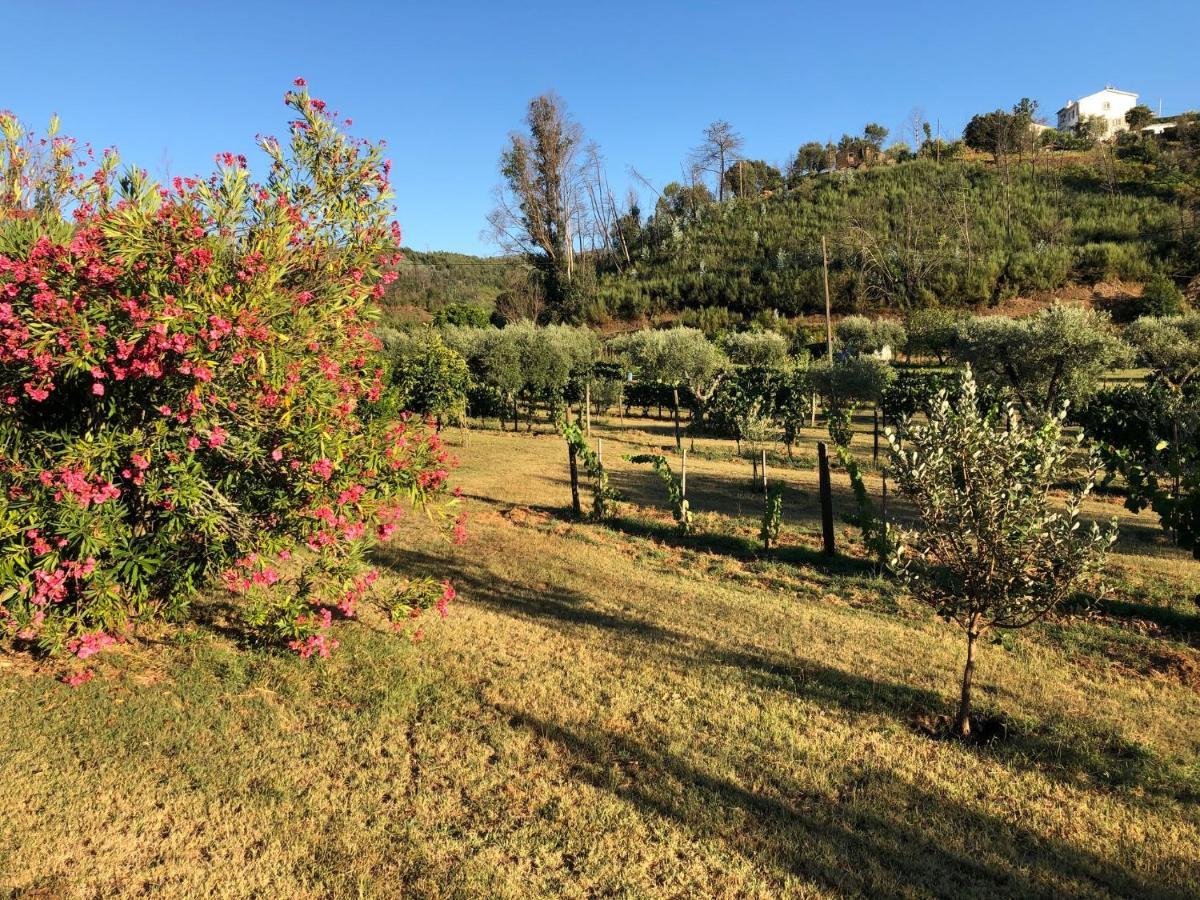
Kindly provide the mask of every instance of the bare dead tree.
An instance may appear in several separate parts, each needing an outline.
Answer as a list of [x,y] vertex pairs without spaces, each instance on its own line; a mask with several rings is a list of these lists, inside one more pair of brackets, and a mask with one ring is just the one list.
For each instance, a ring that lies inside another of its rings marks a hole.
[[723,202],[725,190],[725,174],[730,165],[738,158],[738,152],[743,145],[743,139],[727,121],[717,120],[704,129],[702,143],[694,149],[691,157],[696,170],[711,173],[717,178],[718,199]]

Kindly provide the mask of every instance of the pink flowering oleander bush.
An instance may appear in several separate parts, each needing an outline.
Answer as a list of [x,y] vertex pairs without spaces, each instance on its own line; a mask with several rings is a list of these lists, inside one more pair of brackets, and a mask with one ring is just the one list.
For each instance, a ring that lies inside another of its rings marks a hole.
[[[247,623],[282,640],[302,656],[325,656],[337,645],[328,632],[334,617],[350,617],[375,591],[376,574],[363,564],[369,542],[387,537],[408,507],[431,506],[460,540],[464,529],[446,485],[452,461],[432,426],[394,410],[370,313],[397,257],[399,233],[391,218],[389,167],[378,146],[346,136],[335,116],[298,81],[284,99],[294,114],[287,142],[259,138],[270,165],[264,181],[254,182],[243,158],[219,153],[216,174],[159,187],[135,169],[119,175],[115,153],[96,154],[55,133],[36,141],[9,114],[0,112],[0,598],[0,635],[85,657],[109,646],[130,621],[185,617],[196,591],[221,583],[232,592]],[[454,593],[448,583],[416,580],[380,602],[401,622],[445,605]]]

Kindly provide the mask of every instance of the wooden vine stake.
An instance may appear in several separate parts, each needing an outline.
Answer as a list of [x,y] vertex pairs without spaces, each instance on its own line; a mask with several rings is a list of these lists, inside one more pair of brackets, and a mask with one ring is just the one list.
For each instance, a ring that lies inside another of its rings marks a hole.
[[824,553],[831,556],[835,554],[835,548],[831,482],[827,443],[822,441],[817,443],[819,471],[819,489],[822,521],[823,549]]
[[687,493],[687,455],[688,451],[685,447],[681,452],[681,466],[680,485],[681,497],[686,499]]
[[761,461],[762,489],[765,496],[768,492],[767,457],[767,452],[765,449],[761,451]]
[[574,514],[578,517],[582,515],[578,479],[577,450],[574,444],[568,443],[568,448],[570,479],[572,499],[572,507]]

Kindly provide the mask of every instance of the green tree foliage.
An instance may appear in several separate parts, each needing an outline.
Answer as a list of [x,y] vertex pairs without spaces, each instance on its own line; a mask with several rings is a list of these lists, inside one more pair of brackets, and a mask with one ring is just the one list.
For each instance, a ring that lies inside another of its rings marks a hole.
[[828,424],[831,437],[837,447],[849,447],[853,437],[851,425],[853,415],[860,402],[878,403],[896,376],[894,368],[884,360],[870,356],[836,358],[832,367],[824,360],[815,364],[811,371],[812,384],[822,397],[829,419]]
[[1129,349],[1115,333],[1107,316],[1089,309],[1067,307],[1056,304],[1033,316],[1018,319],[996,316],[977,316],[963,321],[959,326],[954,352],[956,358],[975,367],[981,386],[1006,390],[1027,417],[1048,416],[1065,402],[1077,404],[1093,393],[1105,371],[1129,358]]
[[700,330],[684,327],[661,330],[644,330],[621,336],[612,342],[613,349],[622,355],[643,377],[670,386],[672,390],[672,407],[677,448],[682,446],[680,426],[680,389],[686,387],[700,403],[705,403],[717,387],[727,362],[720,349],[710,342]]
[[839,322],[836,328],[837,343],[841,350],[850,355],[861,355],[881,352],[887,349],[894,353],[902,351],[908,342],[905,327],[897,321],[882,318],[872,319],[862,316],[848,316]]
[[482,257],[446,252],[427,252],[405,249],[394,269],[396,279],[386,287],[380,302],[385,321],[398,317],[406,306],[432,312],[435,316],[435,324],[486,325],[497,298],[505,290],[511,279],[526,266],[520,258],[510,256]]
[[1134,132],[1139,132],[1143,128],[1151,123],[1155,117],[1153,110],[1149,107],[1143,104],[1138,104],[1127,111],[1124,118],[1130,130]]
[[1186,305],[1182,292],[1168,276],[1159,273],[1154,275],[1145,285],[1142,296],[1138,300],[1137,307],[1140,315],[1158,317],[1179,315],[1185,311]]
[[1164,172],[1161,190],[1146,191],[1147,171],[1130,166],[1008,164],[1005,173],[984,162],[923,158],[902,164],[858,170],[853,177],[809,177],[803,165],[789,176],[791,187],[768,198],[745,198],[717,206],[703,187],[669,186],[631,253],[635,266],[601,271],[595,306],[611,315],[634,319],[672,310],[722,308],[745,319],[772,309],[789,316],[823,311],[821,236],[829,238],[830,284],[835,312],[871,306],[898,310],[997,302],[1013,294],[1052,290],[1072,281],[1141,280],[1168,263],[1180,274],[1200,272],[1200,243],[1191,227],[1180,229],[1178,202],[1191,203],[1179,176]]
[[[1097,464],[1080,476],[1071,466],[1076,447],[1064,439],[1062,414],[1055,414],[1036,426],[1021,418],[1013,407],[981,414],[977,403],[975,383],[967,369],[956,405],[944,398],[935,405],[927,423],[908,423],[902,449],[896,435],[889,430],[890,468],[902,493],[915,510],[919,527],[901,532],[902,547],[895,557],[895,568],[906,578],[916,594],[947,621],[957,624],[967,636],[967,653],[954,732],[968,737],[976,641],[991,630],[1023,628],[1050,614],[1096,571],[1116,536],[1116,524],[1106,531],[1082,523],[1081,504],[1096,482]],[[1053,493],[1068,479],[1076,482],[1063,507]]]
[[726,334],[719,344],[731,363],[741,366],[754,366],[766,369],[780,369],[787,363],[789,354],[789,343],[786,338],[776,332],[766,331],[749,331]]
[[911,310],[905,317],[905,329],[907,337],[905,348],[910,355],[936,359],[939,365],[944,365],[952,353],[957,336],[958,324],[962,316],[955,311],[936,307]]
[[1182,316],[1144,317],[1134,322],[1126,331],[1126,338],[1136,351],[1139,362],[1148,367],[1176,391],[1180,392],[1192,386],[1193,380],[1200,371],[1200,313],[1192,312]]
[[783,175],[778,169],[761,160],[737,160],[725,172],[726,190],[734,197],[757,197],[769,192],[781,190],[784,186]]
[[825,146],[818,142],[807,142],[801,146],[789,164],[787,175],[788,185],[793,187],[799,184],[802,178],[814,175],[830,167],[830,159],[829,154]]
[[699,219],[702,211],[716,202],[708,187],[701,182],[697,182],[691,185],[684,185],[677,182],[671,182],[665,186],[656,205],[657,214],[685,221]]
[[458,421],[465,415],[471,379],[467,363],[462,355],[447,345],[438,332],[431,328],[425,327],[407,332],[391,332],[384,335],[385,346],[391,361],[391,384],[396,390],[396,401],[400,408],[442,421]]
[[501,183],[497,192],[497,206],[489,215],[493,239],[508,252],[522,255],[540,274],[548,304],[555,319],[571,321],[579,318],[579,296],[574,282],[576,253],[573,230],[585,214],[581,198],[583,130],[568,114],[563,99],[549,92],[531,100],[526,117],[527,134],[513,132],[500,158]]

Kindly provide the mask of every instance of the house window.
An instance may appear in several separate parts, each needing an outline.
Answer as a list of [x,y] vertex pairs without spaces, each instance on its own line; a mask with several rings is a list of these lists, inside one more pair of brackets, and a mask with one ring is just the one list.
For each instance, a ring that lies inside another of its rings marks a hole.
[[1107,112],[1110,108],[1110,102],[1106,101],[1103,104],[1103,109]]

